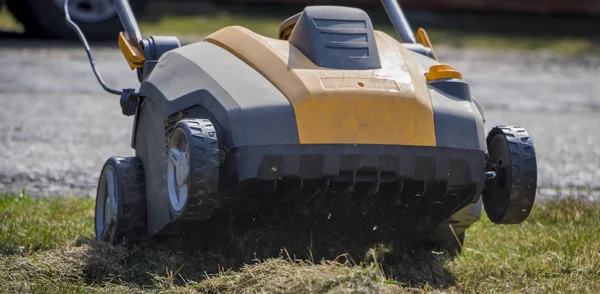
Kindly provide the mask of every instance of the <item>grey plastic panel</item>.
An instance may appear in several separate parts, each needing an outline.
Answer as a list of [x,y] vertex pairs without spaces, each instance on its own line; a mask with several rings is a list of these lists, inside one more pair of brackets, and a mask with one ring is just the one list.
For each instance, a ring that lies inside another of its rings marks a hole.
[[308,6],[304,11],[298,21],[288,41],[295,46],[317,65],[321,67],[339,69],[376,69],[381,68],[381,64],[371,21],[367,13],[360,9],[334,6]]
[[436,90],[447,95],[449,95],[457,99],[457,100],[472,101],[471,90],[469,84],[463,81],[454,79],[448,80],[432,81],[428,83],[431,88]]
[[487,150],[485,139],[485,132],[483,119],[475,103],[470,99],[465,99],[462,97],[457,97],[432,89],[430,92],[434,114],[436,141],[438,147],[460,148],[474,150],[479,150],[483,151]]
[[299,144],[294,110],[286,97],[274,86],[259,73],[242,61],[225,50],[210,43],[202,42],[185,46],[169,51],[162,56],[152,72],[141,85],[140,92],[144,97],[138,115],[139,119],[135,133],[135,143],[136,155],[141,158],[145,168],[148,205],[148,232],[152,234],[157,232],[168,233],[172,217],[170,213],[166,177],[167,156],[166,149],[166,120],[170,115],[186,110],[188,117],[199,117],[211,119],[219,133],[219,141],[229,150],[241,146],[256,145]]
[[155,66],[158,62],[159,58],[165,53],[176,48],[181,47],[181,43],[176,37],[170,36],[152,36],[143,40],[144,48],[144,52],[145,62],[144,66],[141,70],[143,71],[143,75],[140,76],[141,80],[145,79],[152,71]]
[[285,96],[263,76],[238,58],[218,46],[205,42],[200,42],[173,50],[164,55],[160,62],[140,89],[141,94],[156,102],[163,115],[168,115],[195,105],[203,106],[213,115],[228,134],[228,147],[268,144],[292,144],[299,143],[295,115],[292,106]]
[[[429,68],[433,65],[435,65],[440,64],[440,63],[433,59],[423,54],[411,50],[410,52],[412,56],[417,62],[421,67],[423,71],[423,74],[427,73]],[[410,48],[406,49],[410,50]],[[407,47],[406,44],[405,47]],[[413,46],[412,46],[411,47],[415,47]]]
[[473,97],[472,99],[479,111],[483,119],[484,124],[486,121],[485,110],[483,106],[480,102]]
[[[487,146],[485,140],[485,132],[484,125],[483,110],[473,98],[470,89],[470,84],[459,81],[448,80],[437,82],[429,83],[430,93],[434,114],[437,147],[441,147],[460,148],[487,151]],[[427,73],[430,66],[440,64],[435,60],[420,54],[412,52],[411,54],[420,65],[423,71],[423,74]]]
[[164,228],[170,220],[169,201],[166,178],[167,170],[167,158],[164,146],[165,139],[164,124],[158,119],[163,115],[159,113],[155,103],[151,99],[147,99],[142,103],[138,115],[138,130],[135,134],[137,143],[135,148],[137,157],[141,159],[144,167],[146,193],[147,217],[147,230],[149,235],[153,235]]

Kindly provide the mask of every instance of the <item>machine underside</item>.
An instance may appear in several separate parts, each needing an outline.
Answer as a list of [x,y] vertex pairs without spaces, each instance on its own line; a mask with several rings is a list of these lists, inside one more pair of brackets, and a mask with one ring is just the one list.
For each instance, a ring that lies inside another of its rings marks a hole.
[[[310,146],[261,146],[233,150],[230,158],[226,159],[222,176],[224,184],[221,188],[226,198],[235,199],[232,206],[225,205],[223,211],[235,210],[244,213],[254,213],[265,207],[288,206],[295,215],[302,215],[320,223],[335,219],[348,223],[354,223],[352,227],[366,227],[384,232],[393,232],[404,237],[406,241],[433,240],[433,230],[448,220],[445,229],[452,223],[456,234],[460,234],[479,216],[478,212],[458,222],[448,219],[462,209],[476,203],[483,188],[483,180],[485,156],[484,152],[407,146],[348,145],[314,145]],[[255,171],[253,177],[242,172]]]

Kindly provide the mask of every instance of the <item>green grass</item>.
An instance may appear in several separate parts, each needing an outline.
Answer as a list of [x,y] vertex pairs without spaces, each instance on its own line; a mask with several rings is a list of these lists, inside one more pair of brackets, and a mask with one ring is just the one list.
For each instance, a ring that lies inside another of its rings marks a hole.
[[64,198],[37,200],[22,196],[0,196],[0,254],[8,255],[15,254],[23,254],[60,247],[82,235],[87,236],[93,232],[93,225],[90,221],[93,217],[93,203],[88,200],[76,200]]
[[364,260],[355,260],[342,253],[336,260],[297,260],[284,249],[279,257],[259,260],[244,260],[248,264],[236,267],[230,257],[177,242],[166,242],[131,248],[117,247],[93,241],[93,200],[69,197],[37,200],[15,195],[2,195],[0,199],[0,293],[42,292],[47,293],[129,293],[136,292],[195,293],[199,291],[205,293],[375,293],[423,292],[548,293],[600,293],[600,203],[571,199],[537,204],[531,217],[524,224],[508,226],[494,225],[485,217],[467,231],[467,240],[461,256],[453,260],[437,252],[422,251],[406,253],[391,252],[375,247]]
[[236,25],[244,26],[257,33],[274,38],[276,38],[281,20],[277,18],[273,18],[265,16],[259,17],[254,17],[245,15],[217,14],[211,16],[207,15],[187,16],[164,16],[155,21],[144,21],[140,24],[140,28],[146,35],[175,35],[187,37],[192,36],[203,36],[227,26]]
[[[591,38],[581,37],[518,35],[498,35],[473,32],[468,32],[452,29],[426,28],[434,47],[470,48],[503,51],[543,51],[570,56],[577,56],[583,54],[589,54],[600,55],[600,41]],[[252,17],[245,15],[218,14],[214,15],[180,16],[164,16],[155,21],[141,23],[141,30],[148,35],[176,35],[192,41],[227,26],[236,25],[243,26],[257,33],[271,37],[277,37],[278,30],[282,19],[268,16]],[[395,37],[395,29],[386,23],[380,22],[375,23],[375,28]]]
[[437,29],[427,30],[434,47],[438,44],[443,47],[482,49],[494,51],[529,52],[547,52],[565,56],[600,55],[600,41],[591,39],[583,37],[557,37],[535,36],[496,36],[477,33],[470,33],[464,34],[454,31],[446,31]]
[[22,25],[12,16],[8,10],[8,9],[0,7],[0,30],[5,31],[19,31],[19,32],[23,30]]

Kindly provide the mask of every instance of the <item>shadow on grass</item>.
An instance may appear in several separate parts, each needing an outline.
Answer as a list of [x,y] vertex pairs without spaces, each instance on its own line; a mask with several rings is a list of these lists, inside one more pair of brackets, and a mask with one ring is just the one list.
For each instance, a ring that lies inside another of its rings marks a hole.
[[103,242],[86,239],[81,242],[88,244],[85,262],[86,266],[83,271],[85,280],[89,284],[98,284],[109,283],[122,284],[141,287],[155,286],[165,278],[171,278],[174,285],[184,286],[188,280],[199,281],[206,278],[206,273],[217,273],[220,267],[228,267],[233,263],[224,256],[214,254],[197,248],[179,240],[157,244],[147,244],[130,248],[123,246],[113,246]]
[[[154,287],[164,288],[168,286],[189,286],[190,282],[195,283],[201,282],[207,278],[231,270],[239,270],[245,264],[249,264],[260,268],[262,262],[274,259],[282,259],[288,261],[284,266],[290,266],[298,259],[288,255],[285,249],[265,259],[236,260],[222,251],[208,250],[180,240],[157,244],[148,244],[131,248],[127,248],[123,246],[112,246],[106,243],[89,240],[84,240],[89,245],[85,254],[87,260],[81,261],[86,265],[83,270],[84,278],[87,284],[94,285],[107,283],[118,284],[139,288]],[[414,288],[421,288],[427,286],[435,288],[445,288],[455,285],[455,276],[446,269],[445,265],[448,261],[447,256],[420,249],[400,252],[392,252],[385,248],[380,247],[369,251],[371,252],[361,261],[352,258],[347,254],[341,254],[332,260],[326,259],[315,262],[307,261],[311,264],[325,264],[333,260],[338,263],[342,263],[347,266],[374,267],[389,281]],[[273,275],[270,279],[278,279],[278,275]],[[322,272],[323,277],[327,277],[328,272]]]
[[[289,261],[276,266],[291,266],[294,262],[302,260],[310,264],[324,264],[330,261],[342,262],[345,266],[375,268],[380,276],[391,282],[412,287],[448,287],[455,284],[455,278],[446,267],[449,258],[449,254],[428,250],[418,243],[405,243],[407,236],[388,227],[398,220],[386,213],[377,216],[378,220],[389,219],[389,222],[378,222],[379,227],[373,227],[373,216],[363,218],[357,217],[349,222],[347,217],[342,223],[331,219],[327,224],[299,216],[294,218],[285,217],[293,214],[284,213],[261,219],[258,215],[233,220],[227,215],[223,215],[202,226],[197,223],[183,230],[194,234],[157,237],[142,245],[130,248],[122,246],[111,246],[105,243],[87,240],[82,241],[88,243],[87,266],[84,272],[88,283],[118,282],[138,286],[160,286],[164,283],[181,286],[188,285],[189,281],[200,282],[211,276],[217,275],[229,270],[238,270],[249,264],[260,268],[263,262],[276,259]],[[322,272],[324,278],[334,273]],[[275,272],[270,279],[279,278]]]

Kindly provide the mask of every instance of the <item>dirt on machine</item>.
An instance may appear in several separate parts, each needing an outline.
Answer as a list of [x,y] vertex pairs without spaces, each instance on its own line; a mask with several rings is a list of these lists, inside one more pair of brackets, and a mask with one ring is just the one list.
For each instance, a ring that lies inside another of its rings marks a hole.
[[209,245],[232,243],[250,253],[286,247],[328,255],[337,249],[366,248],[378,242],[434,247],[459,254],[465,239],[465,231],[482,216],[483,209],[491,221],[498,224],[520,224],[530,215],[535,199],[537,184],[537,164],[534,144],[528,132],[520,126],[495,126],[486,134],[484,109],[472,95],[470,86],[459,70],[438,60],[426,31],[420,27],[415,36],[396,0],[381,0],[397,33],[392,36],[374,28],[368,14],[357,8],[338,6],[311,6],[283,21],[275,37],[263,36],[243,27],[229,25],[192,44],[182,45],[175,36],[142,37],[128,1],[116,0],[115,5],[125,30],[117,37],[123,56],[141,84],[135,88],[116,90],[106,85],[94,64],[88,41],[68,15],[68,1],[64,4],[68,23],[83,41],[97,79],[108,93],[119,95],[122,114],[132,117],[131,145],[136,156],[109,158],[101,170],[96,199],[95,222],[96,239],[116,244],[137,245],[150,240],[189,235]]

